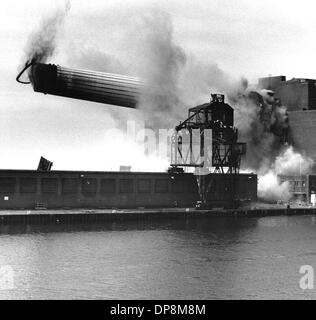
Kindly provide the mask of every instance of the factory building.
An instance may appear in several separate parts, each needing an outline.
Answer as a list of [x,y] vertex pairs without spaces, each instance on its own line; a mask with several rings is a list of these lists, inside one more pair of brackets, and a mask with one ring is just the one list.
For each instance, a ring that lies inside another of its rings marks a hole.
[[[173,175],[167,173],[133,172],[106,172],[84,171],[54,171],[44,172],[32,170],[0,170],[0,209],[21,209],[96,208],[149,208],[194,207],[199,198],[197,180],[193,174],[186,173]],[[210,199],[215,207],[225,207],[231,199],[230,181],[233,175],[225,174],[211,174],[213,183],[209,194]],[[241,203],[257,201],[257,176],[253,174],[239,174],[234,176],[235,199]]]
[[259,78],[258,82],[258,86],[260,89],[264,89],[276,91],[274,90],[279,87],[281,83],[286,81],[286,77],[284,76],[271,76],[269,77]]
[[289,182],[289,190],[292,195],[292,199],[290,200],[301,202],[299,203],[305,204],[309,203],[315,206],[316,204],[316,174],[310,174],[306,175],[280,175],[278,176],[280,183]]
[[[285,76],[276,76],[272,77],[260,78],[258,82],[258,88],[273,90],[275,99],[279,100],[281,105],[287,108],[289,123],[288,138],[288,142],[303,154],[311,158],[316,162],[316,79],[294,78],[287,81]],[[281,175],[279,177],[280,183],[288,181],[293,200],[297,200],[309,203],[316,203],[316,175],[314,175],[316,167],[307,175],[301,175],[299,171],[296,175],[287,176]]]
[[264,89],[273,90],[275,98],[281,101],[282,105],[286,106],[289,112],[295,111],[316,110],[316,80],[312,79],[298,78],[294,78],[290,80],[286,80],[286,76],[277,76],[273,77],[260,78],[258,84],[259,88]]
[[300,201],[304,203],[309,202],[310,200],[310,195],[308,192],[308,183],[310,176],[304,175],[278,175],[279,182],[282,184],[286,182],[288,182],[289,186],[289,192],[290,192],[292,196],[292,200],[296,201]]
[[272,77],[260,78],[258,83],[259,87],[275,91],[274,92],[274,97],[279,100],[281,104],[287,108],[289,123],[289,130],[287,136],[288,142],[301,152],[316,161],[316,81],[315,79],[294,78],[287,81],[285,76],[277,76]]
[[275,94],[276,98],[280,99],[283,105],[287,106],[288,111],[292,111],[315,110],[316,108],[316,80],[299,78],[295,78],[288,81],[282,81],[279,86],[275,90]]
[[288,113],[289,121],[289,139],[291,144],[296,148],[311,158],[316,162],[316,111],[310,110],[304,111],[293,111]]
[[281,105],[287,108],[289,123],[289,129],[287,135],[287,142],[294,146],[298,150],[312,159],[316,160],[316,80],[312,79],[298,78],[294,78],[287,81],[285,76],[276,76],[272,77],[260,78],[258,84],[259,88],[273,90],[274,92],[274,98],[279,101]]

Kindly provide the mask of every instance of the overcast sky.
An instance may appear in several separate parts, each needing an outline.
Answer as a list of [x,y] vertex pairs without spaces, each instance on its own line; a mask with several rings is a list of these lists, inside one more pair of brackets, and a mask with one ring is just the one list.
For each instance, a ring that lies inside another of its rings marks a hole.
[[[136,0],[90,1],[72,0],[71,8],[59,33],[56,51],[50,62],[85,68],[89,67],[96,68],[98,64],[86,54],[92,47],[96,54],[111,55],[114,62],[117,56],[119,74],[119,61],[132,65],[133,61],[128,61],[133,39],[139,36],[130,29],[131,21],[149,8],[158,8],[169,14],[173,29],[173,42],[182,48],[187,56],[193,57],[198,63],[215,65],[233,78],[246,77],[252,82],[256,82],[257,77],[271,75],[285,75],[289,78],[296,77],[316,78],[315,56],[316,48],[316,2],[311,0],[267,0],[263,1],[251,0],[199,0],[140,1]],[[24,1],[11,0],[2,1],[0,15],[1,35],[0,66],[1,70],[0,87],[0,168],[36,168],[38,160],[42,154],[53,161],[55,169],[68,169],[103,170],[118,169],[119,165],[132,164],[135,170],[146,166],[144,156],[130,143],[123,143],[118,147],[118,143],[106,135],[106,130],[115,126],[115,107],[33,93],[31,87],[18,84],[15,79],[19,66],[23,63],[24,51],[28,37],[44,17],[63,5],[65,1],[37,0]],[[84,48],[85,52],[78,54],[78,48]],[[133,153],[133,160],[129,155]]]

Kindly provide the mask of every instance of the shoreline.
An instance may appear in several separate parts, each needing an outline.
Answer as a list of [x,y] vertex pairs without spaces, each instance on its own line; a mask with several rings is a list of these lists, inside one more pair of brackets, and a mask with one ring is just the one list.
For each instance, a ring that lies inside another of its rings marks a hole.
[[36,224],[82,223],[96,222],[135,221],[142,221],[166,219],[192,219],[218,217],[254,217],[277,216],[287,216],[316,215],[316,208],[307,207],[279,208],[271,208],[213,209],[202,210],[193,208],[176,208],[142,209],[84,209],[28,210],[0,210],[0,225],[15,224],[15,223]]

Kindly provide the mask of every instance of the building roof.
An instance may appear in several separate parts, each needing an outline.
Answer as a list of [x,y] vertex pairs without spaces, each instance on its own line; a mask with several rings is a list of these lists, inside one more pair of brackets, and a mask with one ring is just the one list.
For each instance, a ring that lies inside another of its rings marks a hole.
[[225,103],[219,102],[211,102],[209,103],[205,103],[189,109],[189,111],[197,111],[206,109],[210,109],[217,108],[217,107],[224,108],[232,110],[234,109],[229,105]]

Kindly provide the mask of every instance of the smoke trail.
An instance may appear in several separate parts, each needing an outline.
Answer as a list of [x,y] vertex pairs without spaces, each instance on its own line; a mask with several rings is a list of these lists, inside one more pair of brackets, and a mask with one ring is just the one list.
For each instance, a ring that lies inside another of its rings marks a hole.
[[36,62],[44,63],[55,53],[56,45],[57,33],[67,14],[70,9],[70,1],[67,1],[64,8],[59,8],[50,16],[46,17],[41,20],[40,24],[36,30],[32,33],[28,40],[25,50],[25,56],[22,63],[33,61]]
[[175,119],[183,116],[185,109],[180,97],[179,79],[181,71],[185,65],[186,61],[186,56],[183,49],[174,43],[173,36],[173,28],[170,16],[166,13],[160,10],[150,10],[141,17],[141,22],[140,27],[143,31],[140,41],[145,44],[143,47],[145,60],[143,60],[141,74],[147,83],[149,95],[146,91],[142,96],[140,103],[140,107],[143,111],[149,127],[154,128],[170,127]]

